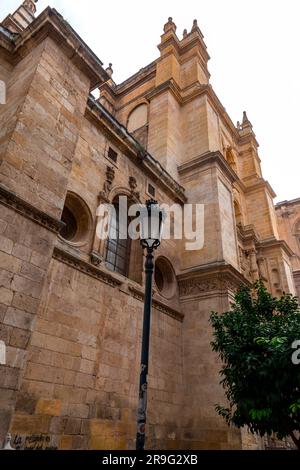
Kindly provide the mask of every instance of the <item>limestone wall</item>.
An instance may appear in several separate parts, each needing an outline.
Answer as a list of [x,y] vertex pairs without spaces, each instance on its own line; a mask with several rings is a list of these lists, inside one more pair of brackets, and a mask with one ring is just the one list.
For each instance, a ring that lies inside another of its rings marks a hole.
[[[37,319],[28,350],[28,361],[17,400],[16,410],[11,426],[11,432],[24,443],[29,435],[40,434],[50,437],[49,445],[63,449],[79,448],[102,449],[116,449],[133,448],[136,430],[135,420],[137,405],[143,303],[117,288],[109,286],[56,260],[52,260]],[[182,405],[182,340],[181,323],[154,309],[152,323],[150,375],[149,380],[149,417],[148,446],[170,447],[180,440],[180,426],[178,418]]]

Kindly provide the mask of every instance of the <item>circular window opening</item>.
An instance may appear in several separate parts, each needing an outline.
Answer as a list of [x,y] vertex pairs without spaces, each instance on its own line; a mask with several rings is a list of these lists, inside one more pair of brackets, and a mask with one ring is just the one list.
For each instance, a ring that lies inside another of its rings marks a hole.
[[156,266],[155,271],[155,282],[157,287],[159,291],[163,291],[164,285],[164,281],[163,274],[159,266]]
[[78,229],[76,219],[72,212],[65,206],[63,211],[61,220],[63,221],[65,225],[63,228],[60,233],[63,238],[69,241],[70,241],[75,238]]
[[156,286],[160,294],[161,295],[166,298],[171,298],[175,295],[176,291],[176,279],[174,271],[172,265],[166,258],[160,257],[156,261],[155,266],[154,277]]
[[60,230],[60,236],[65,240],[75,245],[81,245],[85,243],[90,229],[91,223],[91,218],[89,210],[87,206],[83,200],[73,193],[68,193],[66,198],[65,205],[63,210],[61,220],[65,223],[64,227]]

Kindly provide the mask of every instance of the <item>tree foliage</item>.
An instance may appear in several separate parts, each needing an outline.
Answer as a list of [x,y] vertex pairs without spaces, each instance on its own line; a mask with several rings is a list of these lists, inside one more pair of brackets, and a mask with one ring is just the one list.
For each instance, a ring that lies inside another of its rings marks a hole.
[[295,365],[292,360],[294,351],[293,344],[296,340],[300,340],[300,312],[297,299],[289,294],[285,294],[279,299],[273,297],[259,280],[251,289],[242,285],[235,296],[235,300],[230,311],[223,314],[212,312],[211,319],[214,339],[212,343],[213,350],[218,353],[223,363],[220,373],[222,377],[221,383],[224,388],[229,405],[225,406],[217,405],[216,410],[228,423],[238,427],[248,426],[251,432],[262,435],[275,433],[279,439],[290,436],[300,451],[300,441],[296,434],[300,431],[300,365]]

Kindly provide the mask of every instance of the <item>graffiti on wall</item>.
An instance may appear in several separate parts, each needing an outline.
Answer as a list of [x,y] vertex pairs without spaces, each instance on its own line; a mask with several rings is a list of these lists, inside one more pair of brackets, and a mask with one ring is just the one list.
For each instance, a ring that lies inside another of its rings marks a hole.
[[15,435],[11,446],[17,450],[58,450],[57,446],[53,446],[51,443],[51,437],[47,435],[32,435],[28,436],[20,435]]

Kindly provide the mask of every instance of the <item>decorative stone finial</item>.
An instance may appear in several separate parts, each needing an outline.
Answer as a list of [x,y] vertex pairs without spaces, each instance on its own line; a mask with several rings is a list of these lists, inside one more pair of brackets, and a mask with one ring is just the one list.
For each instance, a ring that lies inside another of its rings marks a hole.
[[110,78],[111,77],[112,77],[113,74],[112,63],[109,63],[109,66],[106,70],[106,71]]
[[192,31],[196,30],[198,28],[198,24],[197,19],[194,19],[193,22]]
[[184,29],[183,34],[183,38],[186,38],[188,33],[187,34],[187,29]]
[[248,127],[252,128],[252,125],[248,118],[246,111],[244,111],[243,114],[242,129],[246,129],[244,128]]
[[7,450],[9,451],[16,450],[11,446],[11,442],[12,438],[11,434],[8,433],[5,440],[3,448],[3,450]]
[[36,12],[36,8],[35,4],[39,1],[37,0],[26,0],[23,2],[23,6],[27,8],[32,14],[35,14]]
[[168,21],[164,26],[164,31],[165,33],[171,30],[173,30],[175,33],[177,28],[176,26],[174,22],[173,23],[173,19],[174,18],[170,17],[169,16]]

